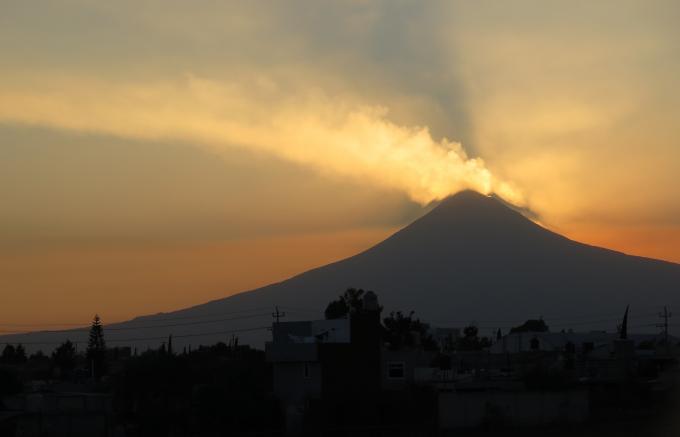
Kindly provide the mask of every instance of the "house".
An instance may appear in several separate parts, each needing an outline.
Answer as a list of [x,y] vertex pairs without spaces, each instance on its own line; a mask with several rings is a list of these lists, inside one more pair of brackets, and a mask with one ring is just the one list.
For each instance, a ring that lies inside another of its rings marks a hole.
[[[506,335],[490,347],[491,354],[507,353],[514,354],[524,352],[534,352],[538,351],[549,352],[558,352],[571,351],[577,354],[585,354],[607,356],[613,351],[614,342],[620,335],[603,331],[581,332],[566,331],[561,332],[516,332]],[[632,334],[627,337],[632,341],[635,348],[644,348],[646,344],[654,344],[659,336],[655,334]]]
[[432,330],[432,334],[435,340],[439,346],[441,350],[445,351],[449,351],[454,349],[456,343],[460,337],[461,333],[461,328],[443,327],[437,327]]
[[381,388],[384,390],[401,390],[414,383],[422,383],[429,380],[433,361],[437,354],[437,351],[428,351],[421,348],[410,348],[395,350],[382,348],[381,355]]
[[300,429],[305,412],[324,399],[325,405],[346,400],[374,405],[380,389],[380,342],[381,336],[380,313],[377,297],[374,293],[368,292],[364,295],[362,309],[351,311],[347,318],[296,322],[275,322],[272,327],[272,341],[265,344],[266,358],[272,363],[274,391],[281,403],[286,419],[286,424],[288,432],[295,432]]
[[515,354],[523,352],[552,352],[554,351],[561,352],[573,347],[573,352],[584,353],[598,351],[604,348],[608,348],[616,335],[611,333],[599,332],[584,333],[562,332],[514,332],[503,337],[490,347],[490,352],[495,354],[506,353]]
[[[375,294],[367,292],[360,309],[354,310],[344,319],[275,323],[272,328],[272,341],[266,344],[267,359],[272,363],[275,392],[285,412],[287,431],[296,433],[304,429],[310,416],[319,429],[341,429],[345,426],[376,429],[382,426],[400,424],[443,430],[476,427],[491,423],[507,426],[540,426],[556,423],[581,423],[589,417],[591,409],[608,405],[612,400],[606,388],[628,383],[649,390],[664,388],[657,377],[664,369],[675,365],[670,352],[674,337],[660,348],[656,334],[623,335],[604,332],[555,332],[528,329],[506,335],[490,346],[483,345],[470,349],[454,347],[461,331],[453,328],[429,330],[427,345],[422,330],[383,328],[380,322],[380,309]],[[373,420],[357,420],[357,414],[365,414]]]
[[302,406],[310,400],[320,399],[322,390],[321,345],[333,345],[337,346],[350,344],[350,319],[345,319],[273,323],[272,328],[273,341],[266,344],[265,348],[267,360],[273,363],[273,373],[275,394],[286,406]]

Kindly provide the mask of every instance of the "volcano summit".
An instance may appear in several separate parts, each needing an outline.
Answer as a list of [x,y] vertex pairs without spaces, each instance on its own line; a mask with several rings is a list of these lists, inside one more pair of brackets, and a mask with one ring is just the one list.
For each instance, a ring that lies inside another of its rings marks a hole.
[[[544,317],[553,330],[577,326],[581,329],[615,329],[618,317],[629,303],[633,322],[636,316],[656,311],[665,305],[680,307],[680,265],[621,253],[576,242],[543,228],[495,198],[467,191],[446,199],[430,212],[377,245],[355,256],[308,271],[284,281],[179,311],[136,318],[130,321],[109,326],[107,340],[144,347],[157,345],[171,333],[176,344],[209,344],[226,339],[232,330],[245,342],[260,346],[270,334],[263,328],[271,323],[271,312],[276,305],[287,313],[286,320],[320,318],[326,305],[349,287],[371,289],[377,293],[386,312],[394,310],[415,311],[417,317],[438,326],[460,326],[477,321],[482,331],[513,326],[529,318]],[[80,340],[86,337],[86,331],[72,332],[45,332],[7,336],[1,341],[22,342],[58,342],[68,338]]]

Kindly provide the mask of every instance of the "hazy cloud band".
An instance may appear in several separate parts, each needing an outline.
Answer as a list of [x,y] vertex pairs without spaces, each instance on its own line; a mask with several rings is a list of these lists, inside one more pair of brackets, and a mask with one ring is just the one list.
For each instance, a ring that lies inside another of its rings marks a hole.
[[486,194],[493,192],[514,203],[523,204],[522,196],[509,184],[495,178],[481,159],[468,157],[461,144],[447,139],[434,140],[427,127],[397,125],[389,120],[387,108],[362,102],[354,96],[329,96],[318,90],[297,94],[284,91],[278,83],[270,78],[228,83],[188,76],[180,80],[169,80],[144,83],[114,83],[88,78],[54,78],[47,86],[36,82],[28,86],[6,86],[0,89],[0,120],[41,125],[70,130],[102,133],[124,137],[149,140],[182,139],[221,153],[236,146],[272,154],[284,159],[314,168],[323,173],[354,178],[384,187],[403,191],[416,201],[425,204],[465,189],[473,189]]

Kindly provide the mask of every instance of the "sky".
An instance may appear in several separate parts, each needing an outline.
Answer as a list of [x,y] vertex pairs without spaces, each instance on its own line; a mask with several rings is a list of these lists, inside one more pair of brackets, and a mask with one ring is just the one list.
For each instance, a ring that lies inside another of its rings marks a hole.
[[368,248],[418,217],[439,200],[466,188],[497,195],[532,212],[540,224],[577,240],[633,254],[680,262],[680,86],[680,5],[674,1],[519,1],[493,2],[376,0],[318,1],[121,1],[63,0],[35,2],[5,0],[0,7],[0,294],[0,329],[87,322],[96,311],[108,322],[185,307],[276,281]]

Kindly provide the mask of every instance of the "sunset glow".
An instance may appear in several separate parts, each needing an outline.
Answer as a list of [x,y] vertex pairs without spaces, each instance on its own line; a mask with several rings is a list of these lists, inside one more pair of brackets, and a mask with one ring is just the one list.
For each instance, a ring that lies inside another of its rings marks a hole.
[[50,2],[9,1],[0,12],[0,286],[3,299],[0,320],[10,323],[86,323],[95,311],[110,321],[194,305],[284,279],[302,271],[361,252],[421,216],[443,198],[467,189],[498,195],[550,229],[580,241],[638,255],[680,262],[680,89],[676,83],[680,68],[680,8],[676,2],[593,2],[566,2],[556,5],[530,1],[502,3],[493,8],[474,2],[333,1],[329,2],[164,2],[66,0]]

